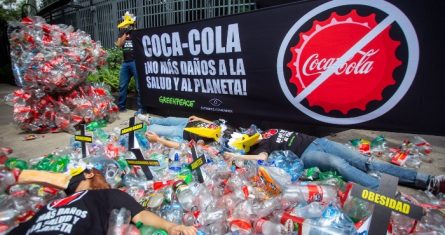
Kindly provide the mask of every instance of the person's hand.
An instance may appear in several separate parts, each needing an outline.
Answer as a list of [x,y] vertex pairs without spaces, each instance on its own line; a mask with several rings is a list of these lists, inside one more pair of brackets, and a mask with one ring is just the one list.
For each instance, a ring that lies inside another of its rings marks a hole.
[[167,230],[167,231],[169,235],[195,235],[197,231],[197,229],[196,228],[192,226],[179,225],[175,225],[171,227]]
[[189,122],[200,121],[200,118],[196,116],[193,115],[189,117],[188,120]]
[[146,138],[151,142],[158,142],[160,138],[156,133],[148,131],[148,132],[145,133]]
[[232,161],[235,156],[235,154],[230,152],[224,152],[223,155],[224,160],[230,162],[228,161]]

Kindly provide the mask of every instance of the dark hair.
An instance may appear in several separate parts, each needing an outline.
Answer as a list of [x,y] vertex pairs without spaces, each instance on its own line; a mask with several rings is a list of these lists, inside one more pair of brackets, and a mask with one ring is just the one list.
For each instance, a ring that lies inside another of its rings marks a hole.
[[110,188],[110,186],[106,181],[104,177],[100,171],[95,168],[91,168],[93,169],[86,169],[81,173],[71,178],[67,188],[65,189],[65,193],[68,195],[75,193],[75,192],[81,181],[86,180],[84,173],[94,173],[94,177],[92,179],[91,184],[91,188],[89,189],[101,189]]
[[81,181],[85,180],[86,179],[84,175],[85,172],[89,173],[87,172],[89,172],[88,168],[81,173],[71,178],[70,182],[69,182],[68,186],[65,190],[65,193],[68,195],[73,194],[77,188]]

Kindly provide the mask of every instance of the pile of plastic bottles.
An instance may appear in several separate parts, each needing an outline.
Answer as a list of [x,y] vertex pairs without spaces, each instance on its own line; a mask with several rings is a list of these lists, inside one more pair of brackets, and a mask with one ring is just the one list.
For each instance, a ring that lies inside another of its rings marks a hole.
[[16,80],[26,88],[39,88],[46,92],[65,92],[70,91],[79,84],[84,82],[87,76],[90,71],[95,71],[97,67],[105,65],[106,61],[106,51],[102,49],[100,43],[93,41],[89,35],[83,31],[79,30],[75,31],[72,26],[47,24],[43,18],[39,17],[26,17],[20,22],[15,22],[9,23],[12,31],[9,35],[11,54]]
[[74,31],[73,26],[59,25],[52,25],[45,23],[44,19],[39,17],[26,18],[19,22],[10,23],[11,32],[9,36],[11,47],[11,56],[16,83],[23,87],[6,96],[5,100],[14,107],[13,121],[23,130],[35,132],[44,132],[73,131],[76,125],[83,122],[88,123],[94,120],[105,119],[112,122],[117,117],[118,107],[113,103],[114,99],[109,92],[109,87],[103,84],[86,84],[85,81],[89,73],[104,65],[106,61],[107,54],[100,44],[92,40],[89,35],[80,30]]
[[383,135],[379,135],[371,141],[363,138],[352,139],[348,145],[353,149],[361,153],[370,157],[374,157],[391,163],[399,166],[411,168],[419,168],[423,162],[432,163],[432,158],[428,156],[432,151],[431,144],[421,137],[419,136],[413,136],[408,139],[402,141],[402,142],[399,146],[389,147]]
[[81,123],[88,123],[94,120],[105,120],[112,122],[117,119],[118,113],[118,108],[113,102],[114,99],[110,93],[108,85],[100,84],[82,84],[71,91],[66,93],[56,93],[50,94],[38,89],[20,89],[13,92],[5,97],[6,102],[14,106],[13,115],[14,121],[21,129],[34,132],[57,132],[61,131],[74,132],[75,126]]
[[[294,159],[286,152],[273,152],[269,160],[264,162],[249,161],[235,162],[226,162],[220,154],[220,146],[216,143],[204,146],[196,145],[197,156],[204,155],[206,162],[198,169],[202,172],[203,182],[199,182],[197,170],[192,170],[191,165],[193,159],[190,147],[193,143],[183,143],[179,149],[168,148],[158,144],[148,143],[141,137],[144,129],[137,131],[136,141],[141,148],[145,160],[158,160],[160,165],[149,168],[155,178],[147,180],[140,166],[129,166],[125,160],[136,158],[128,149],[128,135],[121,136],[118,129],[107,132],[97,127],[92,133],[93,143],[87,145],[89,154],[88,158],[82,158],[80,152],[80,144],[72,139],[69,146],[45,157],[25,161],[27,168],[63,172],[69,172],[81,167],[94,167],[101,171],[110,185],[129,194],[144,207],[171,222],[194,226],[199,230],[198,234],[263,234],[267,235],[286,234],[366,234],[366,224],[372,215],[372,205],[360,199],[349,196],[350,184],[344,181],[334,172],[322,172],[317,168],[303,169],[302,163]],[[403,215],[392,213],[390,228],[394,234],[416,233],[421,234],[442,234],[445,229],[445,217],[439,212],[445,208],[445,195],[435,196],[427,192],[419,192],[414,195],[401,194],[400,200],[408,201],[425,209],[426,214],[421,221],[416,222]],[[139,224],[131,226],[128,212],[123,208],[113,212],[110,217],[110,234],[166,234],[166,231]],[[0,172],[0,197],[11,197],[11,188],[15,187],[14,171],[20,171],[17,160],[9,156],[8,162]],[[19,209],[4,206],[0,202],[0,223],[12,226],[18,223]]]

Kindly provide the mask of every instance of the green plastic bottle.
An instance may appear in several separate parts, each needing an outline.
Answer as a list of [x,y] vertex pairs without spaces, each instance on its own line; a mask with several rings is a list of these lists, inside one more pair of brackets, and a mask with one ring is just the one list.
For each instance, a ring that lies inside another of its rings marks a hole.
[[136,223],[136,227],[139,229],[140,233],[140,235],[153,235],[154,233],[157,229],[155,227],[149,226],[144,225],[143,223],[139,221],[139,222]]
[[21,170],[28,169],[28,165],[26,161],[21,159],[15,158],[9,158],[5,163],[6,166],[11,169],[18,168]]
[[188,165],[184,165],[179,172],[178,177],[183,180],[184,180],[185,183],[188,184],[193,180],[193,177],[192,172],[189,166]]
[[89,131],[93,131],[97,129],[98,128],[106,127],[107,123],[107,121],[103,119],[99,120],[93,121],[88,124],[86,128]]
[[167,231],[166,231],[162,229],[158,229],[154,231],[152,235],[168,235]]

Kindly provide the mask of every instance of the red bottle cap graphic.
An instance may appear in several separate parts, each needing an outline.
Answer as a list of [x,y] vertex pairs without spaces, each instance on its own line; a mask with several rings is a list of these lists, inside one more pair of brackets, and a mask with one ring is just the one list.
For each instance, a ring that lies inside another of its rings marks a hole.
[[[384,88],[395,84],[393,77],[393,72],[402,62],[396,58],[396,50],[401,43],[392,39],[390,35],[391,26],[388,26],[365,46],[356,53],[323,82],[306,97],[310,107],[319,106],[327,113],[333,110],[337,110],[346,115],[351,109],[358,109],[365,111],[368,103],[374,100],[381,101]],[[290,48],[292,55],[292,59],[287,65],[292,74],[289,82],[297,87],[297,95],[325,72],[356,43],[374,28],[377,24],[374,13],[363,17],[353,10],[345,15],[339,15],[334,11],[327,20],[321,21],[314,20],[310,30],[299,34],[298,44]]]

